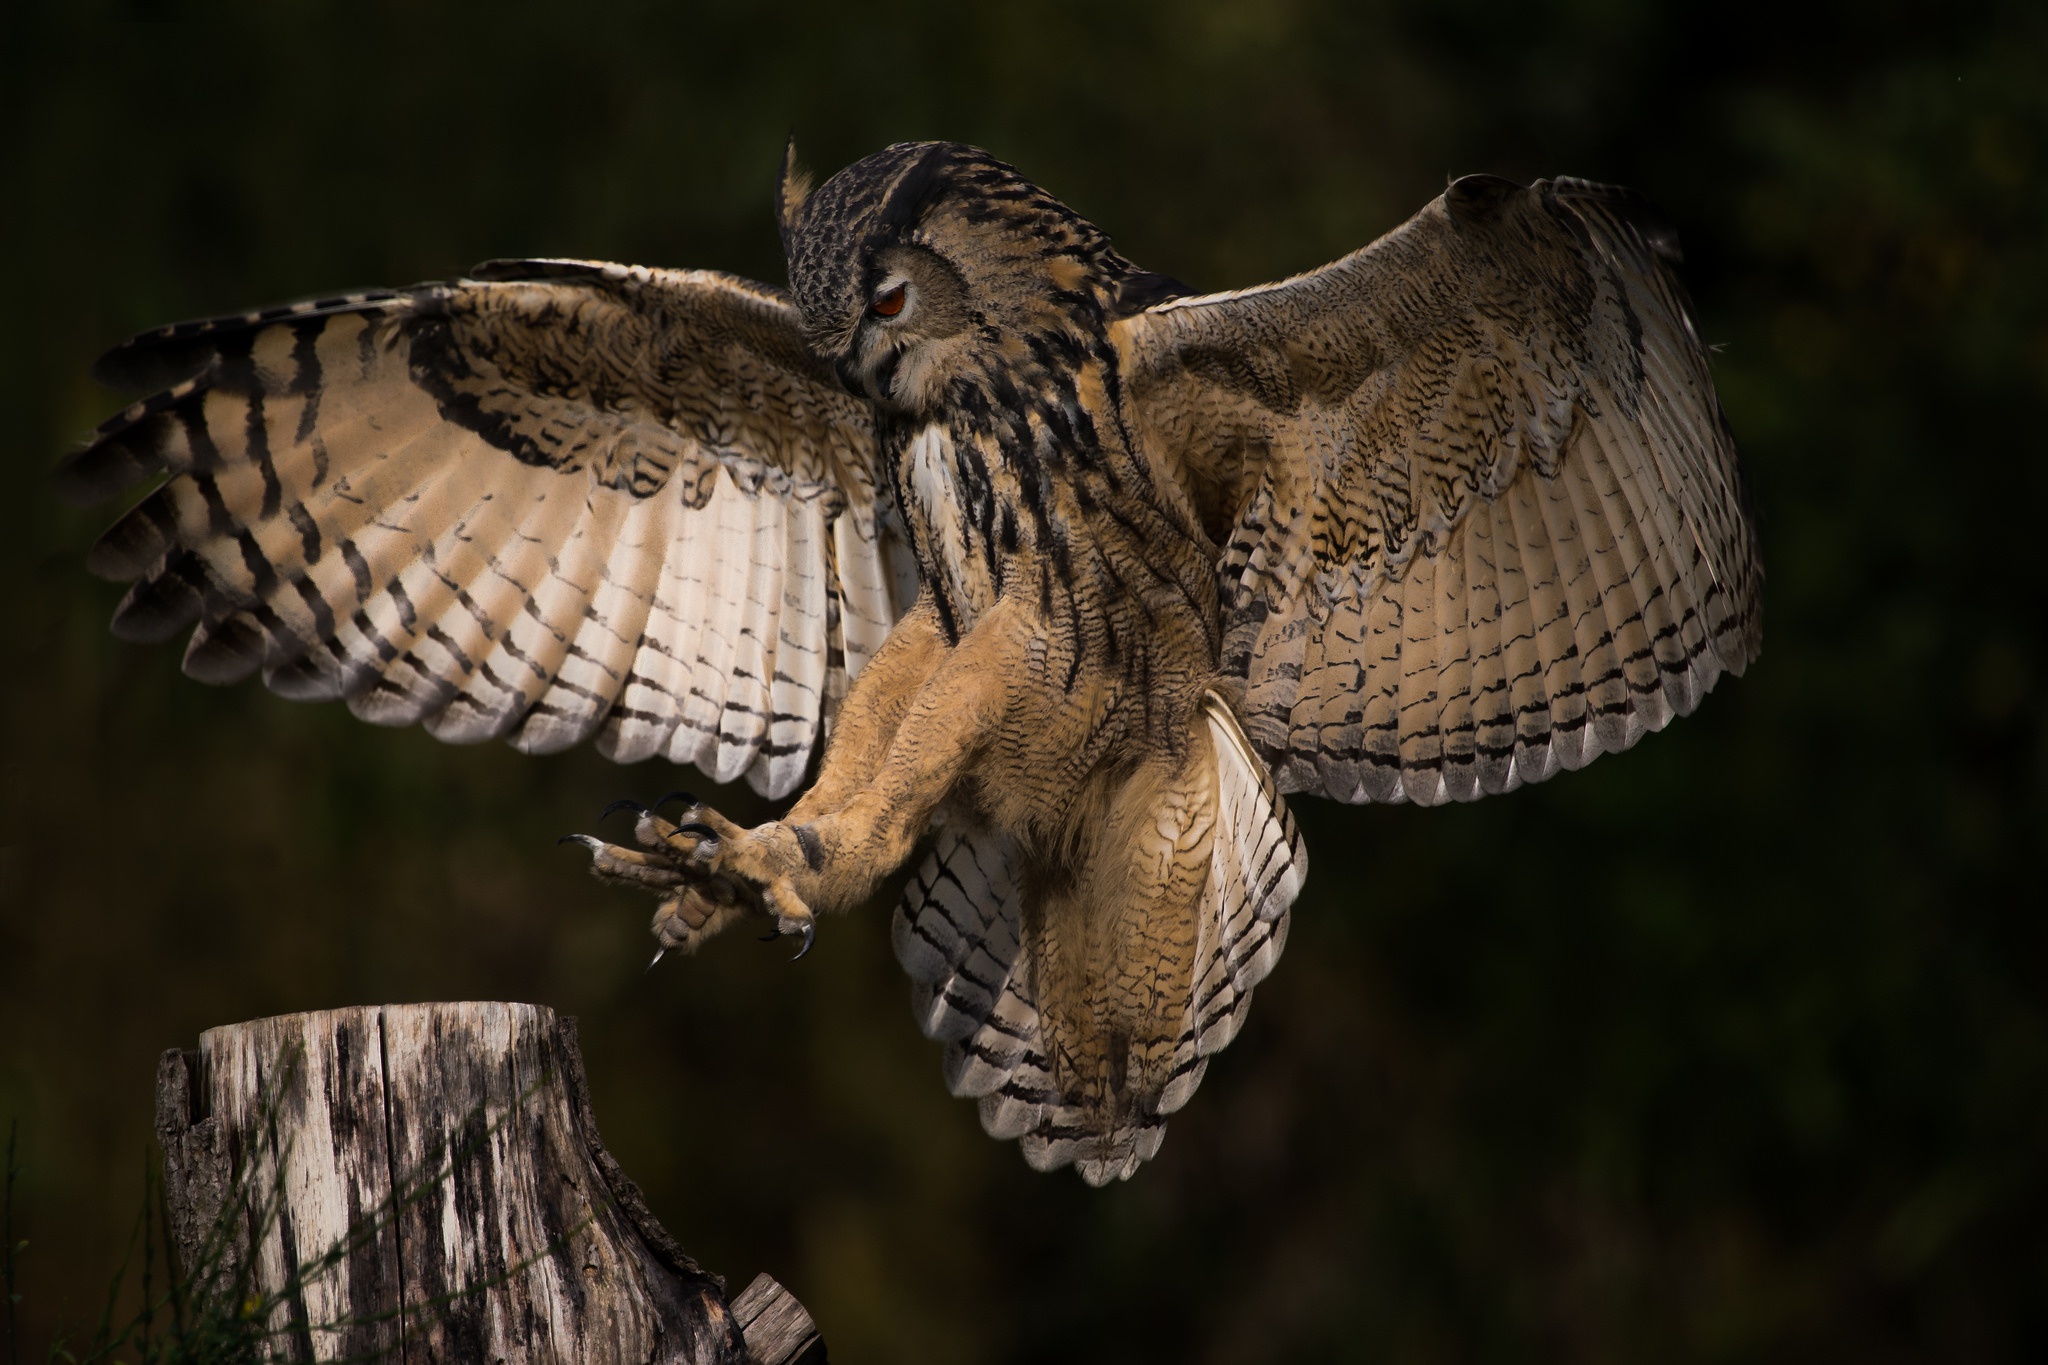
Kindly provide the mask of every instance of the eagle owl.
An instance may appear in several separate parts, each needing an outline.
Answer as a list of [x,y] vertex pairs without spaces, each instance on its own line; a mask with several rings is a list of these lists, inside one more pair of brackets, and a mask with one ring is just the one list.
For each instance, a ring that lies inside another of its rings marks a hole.
[[749,918],[811,943],[816,915],[853,908],[927,844],[892,924],[921,1029],[944,1044],[944,1080],[1041,1170],[1072,1163],[1091,1184],[1128,1176],[1152,1154],[1280,955],[1307,861],[1284,795],[1430,804],[1505,792],[1626,747],[1685,712],[1758,650],[1760,563],[1730,438],[1674,267],[1676,238],[1641,198],[1589,182],[1461,178],[1402,227],[1336,262],[1280,283],[1207,295],[1133,265],[1098,228],[985,152],[955,143],[906,143],[875,153],[813,189],[786,158],[777,197],[789,292],[727,275],[557,259],[488,262],[464,280],[337,297],[145,333],[103,359],[104,379],[156,391],[101,427],[62,472],[81,498],[163,478],[94,548],[92,568],[133,584],[113,623],[121,636],[156,641],[192,628],[184,669],[211,683],[260,674],[284,696],[343,699],[363,719],[548,752],[589,739],[621,762],[661,755],[778,798],[812,782],[782,819],[743,829],[697,801],[638,808],[633,848],[582,836],[598,876],[654,892],[658,943],[686,950]]

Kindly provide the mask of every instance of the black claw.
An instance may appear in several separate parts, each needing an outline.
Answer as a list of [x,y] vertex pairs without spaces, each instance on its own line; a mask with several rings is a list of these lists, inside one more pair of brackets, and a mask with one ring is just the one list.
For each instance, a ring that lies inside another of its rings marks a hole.
[[704,824],[694,822],[678,826],[672,831],[672,835],[693,834],[701,841],[715,843],[719,842],[719,836],[715,830]]
[[576,833],[562,835],[558,840],[558,844],[577,842],[593,850],[601,847],[601,841],[597,840],[592,836]]
[[672,801],[679,800],[683,801],[686,806],[695,807],[701,804],[698,798],[692,793],[686,790],[676,790],[668,793],[659,798],[650,809],[658,812]]
[[641,814],[648,814],[649,808],[642,803],[632,798],[622,798],[612,802],[605,807],[597,819],[601,820],[608,817],[615,812],[622,809],[631,809]]
[[799,960],[810,951],[815,939],[815,919],[806,919],[803,924],[803,944],[797,953],[792,957],[791,961]]

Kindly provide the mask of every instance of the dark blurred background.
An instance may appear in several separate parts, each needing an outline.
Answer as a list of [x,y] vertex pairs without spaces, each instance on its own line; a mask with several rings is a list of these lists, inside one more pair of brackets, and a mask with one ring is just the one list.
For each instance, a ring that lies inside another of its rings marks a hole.
[[[2048,1355],[2048,958],[2037,861],[2048,834],[2042,539],[2048,424],[2048,25],[2036,4],[1633,4],[1615,0],[1173,0],[968,6],[253,3],[208,6],[10,0],[0,17],[7,326],[0,333],[0,562],[10,589],[0,714],[0,1122],[19,1120],[22,1358],[92,1321],[142,1201],[156,1055],[211,1026],[271,1013],[395,1000],[528,999],[579,1016],[603,1133],[687,1247],[737,1285],[766,1268],[815,1311],[838,1361],[2010,1360]],[[644,977],[646,902],[596,886],[555,839],[622,793],[650,797],[695,775],[436,742],[178,674],[178,649],[121,646],[105,630],[119,589],[86,577],[84,550],[118,509],[71,510],[51,494],[52,462],[121,401],[86,377],[98,352],[141,327],[344,287],[450,276],[491,255],[566,254],[784,276],[767,203],[788,130],[824,173],[898,138],[980,142],[1103,224],[1140,263],[1216,289],[1310,268],[1375,237],[1464,172],[1583,175],[1638,186],[1672,213],[1760,516],[1768,576],[1762,661],[1637,751],[1505,799],[1431,812],[1296,802],[1314,857],[1286,958],[1153,1165],[1117,1189],[1034,1174],[945,1093],[888,948],[886,903],[828,925],[804,962],[741,935]]]

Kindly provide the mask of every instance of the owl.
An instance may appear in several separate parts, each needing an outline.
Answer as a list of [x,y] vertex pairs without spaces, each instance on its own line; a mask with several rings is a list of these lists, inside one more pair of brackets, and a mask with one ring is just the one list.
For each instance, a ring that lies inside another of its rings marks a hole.
[[184,669],[209,683],[260,675],[286,697],[342,700],[363,719],[546,753],[588,740],[622,763],[657,755],[795,802],[782,818],[746,829],[686,792],[640,807],[630,846],[578,834],[599,877],[652,892],[660,947],[688,950],[745,921],[812,943],[819,915],[852,910],[925,849],[891,924],[921,1030],[943,1044],[944,1082],[1040,1170],[1071,1164],[1092,1185],[1130,1176],[1151,1155],[1280,956],[1308,863],[1286,797],[1432,805],[1503,793],[1634,745],[1757,654],[1761,566],[1732,442],[1675,268],[1676,236],[1639,196],[1579,180],[1458,179],[1404,225],[1336,262],[1278,283],[1206,295],[1130,262],[1097,227],[984,151],[955,143],[898,143],[813,186],[787,156],[776,196],[788,291],[728,275],[557,259],[488,262],[461,280],[335,297],[149,332],[111,351],[98,374],[152,394],[105,423],[60,474],[81,499],[156,484],[92,549],[92,569],[133,583],[113,622],[126,639],[188,637]]

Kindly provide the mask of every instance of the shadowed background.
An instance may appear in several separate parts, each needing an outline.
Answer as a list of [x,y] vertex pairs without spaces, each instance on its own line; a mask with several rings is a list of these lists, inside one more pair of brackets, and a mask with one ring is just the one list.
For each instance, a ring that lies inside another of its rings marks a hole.
[[[277,1012],[399,1000],[533,999],[578,1016],[604,1137],[686,1247],[737,1286],[766,1268],[813,1309],[838,1361],[1253,1360],[2001,1360],[2048,1354],[2048,949],[2034,863],[2048,837],[2041,512],[2048,475],[2048,23],[2021,4],[1647,6],[1611,0],[1237,0],[900,6],[237,4],[203,25],[177,5],[11,3],[0,17],[8,324],[0,335],[0,562],[9,585],[0,758],[0,1122],[19,1120],[22,1358],[92,1321],[141,1202],[156,1054],[209,1026]],[[118,508],[68,509],[50,491],[53,460],[123,400],[86,377],[98,352],[144,326],[344,288],[450,276],[491,255],[565,254],[783,276],[768,201],[783,138],[823,174],[898,138],[980,142],[1105,226],[1140,264],[1218,289],[1312,268],[1393,227],[1459,173],[1575,174],[1637,186],[1672,213],[1760,516],[1768,577],[1762,661],[1638,750],[1507,798],[1438,811],[1295,802],[1312,855],[1287,954],[1153,1165],[1113,1190],[1033,1173],[945,1092],[888,947],[886,902],[827,924],[804,962],[741,934],[644,977],[646,901],[597,886],[555,841],[615,796],[708,785],[668,766],[466,748],[178,675],[178,648],[122,646],[105,632],[119,590],[85,576],[84,551]]]

